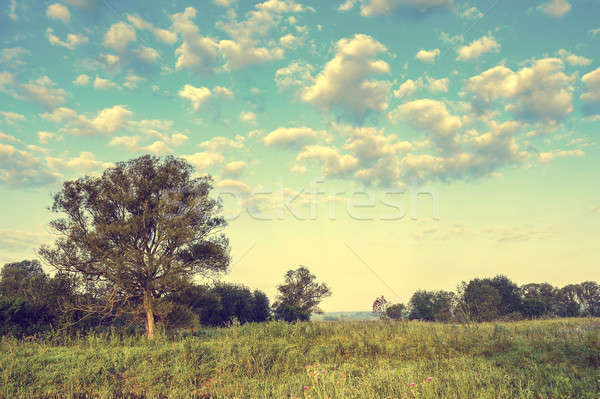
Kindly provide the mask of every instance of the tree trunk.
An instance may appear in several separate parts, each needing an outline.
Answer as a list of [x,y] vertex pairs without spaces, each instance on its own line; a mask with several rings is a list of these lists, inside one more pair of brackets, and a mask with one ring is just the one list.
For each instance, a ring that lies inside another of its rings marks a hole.
[[151,294],[147,291],[145,291],[143,301],[144,308],[146,315],[146,323],[145,321],[147,335],[148,339],[154,339],[154,328],[155,324],[154,321],[154,317],[152,305],[152,299]]

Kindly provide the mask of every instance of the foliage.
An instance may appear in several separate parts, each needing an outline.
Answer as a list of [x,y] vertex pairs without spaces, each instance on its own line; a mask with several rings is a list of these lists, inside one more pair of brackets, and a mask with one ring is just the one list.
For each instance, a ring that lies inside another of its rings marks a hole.
[[394,320],[399,320],[404,318],[405,316],[406,311],[406,307],[403,303],[399,303],[388,306],[385,312],[387,318]]
[[220,216],[221,204],[208,196],[213,186],[210,176],[192,178],[193,167],[184,160],[169,156],[163,159],[147,155],[107,168],[101,177],[86,177],[64,182],[62,190],[55,195],[51,211],[63,215],[49,224],[59,236],[53,247],[43,246],[38,253],[59,272],[76,274],[85,280],[84,287],[94,299],[88,302],[86,309],[111,314],[117,309],[145,317],[148,336],[153,335],[155,307],[165,295],[189,284],[195,275],[222,272],[227,269],[229,261],[229,248],[227,239],[220,232],[226,221]]
[[276,301],[273,305],[276,318],[288,321],[301,320],[306,320],[313,313],[323,313],[318,306],[323,299],[331,295],[331,291],[325,283],[320,283],[316,282],[316,276],[312,274],[306,267],[301,266],[295,270],[289,270],[285,275],[285,283],[277,287],[279,294]]

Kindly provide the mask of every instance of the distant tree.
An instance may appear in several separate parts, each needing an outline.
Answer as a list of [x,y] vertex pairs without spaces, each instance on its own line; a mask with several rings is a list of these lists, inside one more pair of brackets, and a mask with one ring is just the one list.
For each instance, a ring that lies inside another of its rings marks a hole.
[[279,294],[276,301],[273,305],[276,318],[288,321],[303,320],[309,320],[311,313],[322,313],[318,306],[323,299],[331,295],[331,291],[325,283],[320,283],[316,282],[316,276],[312,274],[306,267],[301,266],[295,270],[289,270],[285,275],[285,283],[278,287]]
[[406,306],[402,303],[398,303],[388,306],[385,312],[387,318],[394,320],[400,320],[405,317],[406,310]]
[[434,312],[434,292],[428,291],[420,290],[415,292],[412,296],[409,301],[409,319],[413,320],[415,319],[429,321],[435,321]]
[[582,311],[583,305],[580,301],[580,295],[581,287],[577,284],[570,284],[558,290],[557,297],[557,315],[563,317],[575,317],[580,316]]
[[451,321],[454,317],[455,294],[452,292],[440,290],[433,293],[433,316],[435,321],[443,322],[447,322]]
[[385,298],[386,297],[382,296],[377,298],[376,298],[372,306],[372,311],[374,315],[383,320],[387,317],[387,309],[390,304]]
[[[531,311],[531,306],[538,301],[541,301],[544,305],[544,314],[558,314],[559,298],[559,290],[547,283],[529,283],[520,287],[520,290],[523,302],[523,314],[528,317],[533,317],[530,315]],[[534,305],[538,312],[542,308],[538,305]],[[529,305],[524,303],[529,300]],[[525,307],[529,307],[529,310],[526,310]],[[539,315],[535,317],[542,316]]]
[[271,311],[270,306],[269,299],[265,293],[256,289],[253,293],[254,301],[254,311],[253,309],[254,316],[252,321],[257,322],[263,322],[267,321],[271,319]]
[[578,295],[580,300],[587,315],[596,317],[600,316],[600,287],[597,282],[591,281],[587,281],[579,284],[579,288]]
[[484,279],[489,281],[490,285],[496,289],[500,295],[501,300],[497,310],[498,315],[502,316],[521,311],[521,298],[518,286],[507,277],[503,275],[498,275],[491,279]]
[[60,272],[78,274],[85,283],[85,287],[92,297],[101,297],[87,302],[86,310],[112,313],[116,309],[126,310],[144,318],[148,338],[154,337],[155,304],[171,292],[189,285],[195,275],[225,272],[229,263],[229,242],[220,232],[226,221],[220,216],[221,204],[209,196],[213,182],[209,176],[192,178],[193,167],[184,160],[169,156],[163,159],[146,155],[106,169],[100,177],[86,177],[64,182],[62,190],[54,196],[52,211],[63,215],[49,225],[60,235],[53,247],[42,246],[39,252],[43,259]]
[[521,312],[525,317],[530,318],[535,318],[540,317],[547,314],[547,309],[545,303],[538,297],[527,297],[523,299]]
[[499,314],[499,309],[502,299],[501,295],[488,279],[472,279],[466,286],[463,294],[464,296],[464,302],[468,310],[470,318],[475,321],[489,321],[495,319]]
[[48,277],[43,270],[39,261],[35,260],[23,260],[25,261],[5,264],[0,272],[0,294],[6,297],[21,298],[32,304],[39,304],[45,301],[46,288]]

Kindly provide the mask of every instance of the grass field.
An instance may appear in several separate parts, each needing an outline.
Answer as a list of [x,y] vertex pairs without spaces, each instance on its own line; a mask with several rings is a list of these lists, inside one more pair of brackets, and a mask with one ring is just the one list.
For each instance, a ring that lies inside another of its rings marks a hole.
[[150,342],[141,337],[124,337],[117,334],[76,338],[18,339],[2,337],[0,356],[0,395],[5,398],[190,398],[475,398],[600,398],[600,319],[559,319],[559,320],[461,325],[409,322],[321,322],[290,324],[275,322],[199,331],[193,336],[184,333],[171,337],[162,336]]

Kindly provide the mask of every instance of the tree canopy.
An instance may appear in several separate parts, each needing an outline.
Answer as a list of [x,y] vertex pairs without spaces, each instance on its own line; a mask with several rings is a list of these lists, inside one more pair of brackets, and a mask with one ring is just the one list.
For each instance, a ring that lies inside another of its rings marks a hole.
[[229,242],[221,232],[226,223],[220,213],[221,203],[209,196],[214,183],[210,176],[192,178],[193,168],[184,160],[170,156],[163,158],[147,155],[124,162],[120,162],[108,169],[99,177],[88,176],[64,182],[62,189],[55,195],[51,211],[62,215],[49,224],[59,236],[53,246],[42,246],[39,253],[44,260],[60,272],[78,276],[81,284],[90,294],[90,299],[86,305],[89,310],[113,312],[117,309],[145,317],[147,336],[153,337],[155,302],[166,295],[187,286],[196,275],[226,272],[229,264]]
[[275,310],[275,318],[282,319],[287,321],[304,320],[309,320],[311,313],[323,313],[318,306],[323,299],[331,295],[331,291],[325,283],[318,283],[315,276],[304,266],[301,266],[295,270],[289,270],[285,275],[285,283],[278,286],[279,294],[276,301],[273,305]]

